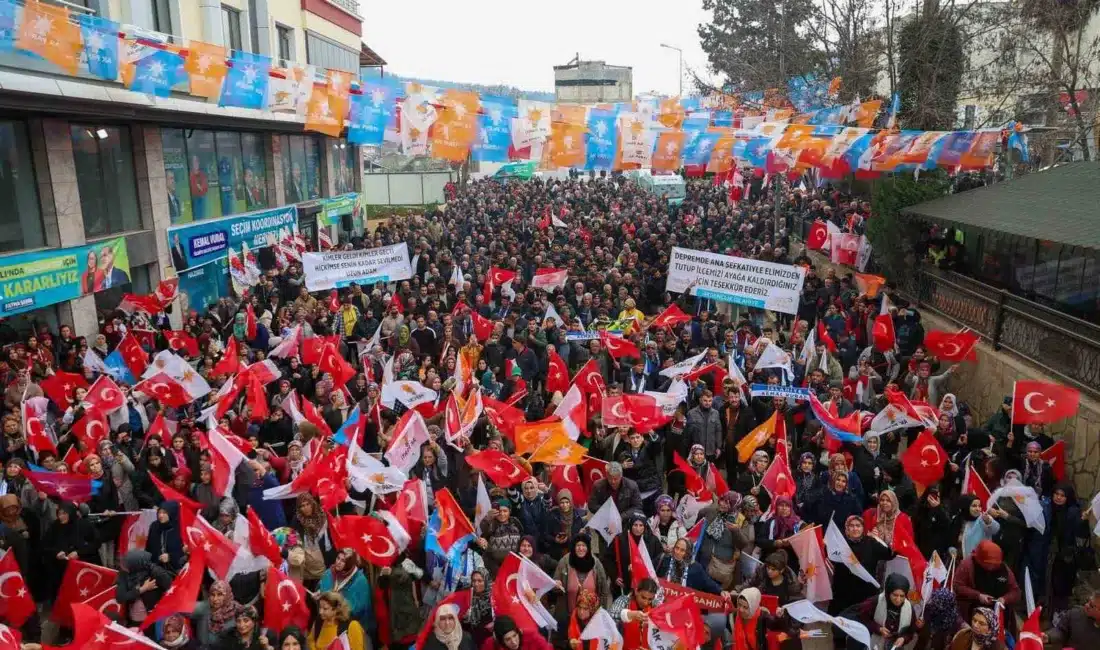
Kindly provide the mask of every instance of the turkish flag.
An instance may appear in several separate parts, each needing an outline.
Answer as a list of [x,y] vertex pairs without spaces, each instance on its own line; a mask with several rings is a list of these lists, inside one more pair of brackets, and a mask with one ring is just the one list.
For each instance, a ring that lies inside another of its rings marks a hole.
[[352,548],[361,557],[375,566],[386,567],[392,566],[397,560],[401,552],[400,548],[382,519],[369,515],[363,516],[345,515],[329,519],[336,546]]
[[178,352],[182,351],[188,358],[197,357],[199,353],[199,348],[197,340],[187,332],[183,330],[171,330],[166,333],[169,348]]
[[263,626],[278,633],[284,629],[293,626],[303,630],[308,628],[310,617],[307,594],[303,585],[272,566],[268,568],[264,594],[264,613]]
[[319,360],[318,366],[321,371],[328,373],[332,376],[334,388],[338,388],[344,386],[356,373],[355,369],[339,354],[337,347],[330,343],[325,345]]
[[814,221],[806,238],[806,247],[811,250],[822,250],[829,238],[829,232],[826,224],[822,221]]
[[834,354],[837,352],[838,348],[835,342],[825,326],[823,320],[818,320],[817,325],[817,338],[818,344],[823,344],[829,352]]
[[487,395],[483,395],[482,400],[485,413],[491,424],[506,437],[515,442],[515,434],[516,426],[527,422],[524,413],[516,407],[506,404]]
[[620,359],[624,357],[640,358],[641,354],[636,345],[632,342],[622,337],[612,336],[604,331],[600,331],[600,340],[606,348],[610,356],[615,359]]
[[1040,457],[1049,463],[1056,481],[1061,481],[1065,480],[1065,441],[1059,440],[1047,449],[1041,452]]
[[173,378],[162,372],[160,372],[134,386],[133,390],[141,392],[155,399],[165,405],[179,408],[187,405],[194,401],[183,385]]
[[[64,501],[83,503],[89,501],[94,494],[98,492],[98,488],[94,488],[92,479],[82,475],[70,473],[25,470],[24,474],[37,490]],[[0,582],[0,591],[3,586]]]
[[210,525],[202,516],[186,508],[180,508],[180,532],[182,543],[189,550],[193,561],[197,555],[201,555],[203,564],[209,567],[221,580],[225,578],[239,550],[239,546]]
[[457,437],[462,428],[461,419],[461,411],[456,397],[454,393],[450,393],[446,401],[444,411],[445,416],[444,418],[445,430],[448,440],[452,440]]
[[29,402],[23,402],[21,405],[26,441],[28,445],[37,455],[45,451],[51,451],[56,455],[58,450],[53,440],[46,431],[44,421],[34,413],[34,409]]
[[491,601],[494,612],[497,616],[506,615],[511,617],[519,628],[527,634],[538,634],[539,625],[522,602],[530,597],[520,589],[520,582],[522,561],[518,555],[511,553],[502,562],[494,580],[491,595]]
[[962,493],[972,495],[978,498],[980,502],[982,510],[986,510],[991,493],[978,472],[974,470],[972,463],[968,462],[964,477]]
[[0,650],[20,650],[24,647],[22,643],[22,635],[20,629],[0,624]]
[[494,484],[503,488],[507,488],[521,483],[530,477],[529,473],[515,462],[511,457],[503,452],[494,450],[486,450],[468,455],[465,460],[471,468],[481,471],[492,480]]
[[99,442],[109,436],[110,431],[106,416],[96,411],[86,411],[82,417],[73,424],[72,431],[85,449],[94,452],[98,447]]
[[496,288],[513,281],[517,276],[516,271],[495,267],[491,267],[488,277]]
[[89,384],[82,375],[63,371],[58,371],[39,382],[39,385],[47,396],[64,412],[70,405],[70,401],[76,388],[88,388]]
[[540,268],[535,271],[530,286],[535,289],[541,289],[548,292],[563,288],[568,280],[568,270],[564,269],[550,268]]
[[320,431],[325,438],[331,437],[333,433],[327,423],[323,418],[314,404],[303,396],[301,399],[301,411],[304,418],[309,422],[315,425]]
[[162,306],[166,306],[174,300],[178,294],[179,278],[177,277],[167,280],[163,280],[159,282],[154,293],[155,297],[159,300]]
[[0,562],[0,618],[6,621],[14,627],[21,627],[36,610],[35,602],[22,575],[14,553],[6,552]]
[[440,528],[437,534],[437,538],[441,549],[447,554],[456,541],[474,532],[473,526],[448,488],[443,488],[435,493],[437,511],[440,521]]
[[251,410],[250,421],[263,421],[267,419],[270,413],[270,409],[268,403],[267,395],[262,383],[256,375],[250,373],[249,378],[247,396],[247,403]]
[[643,394],[629,394],[605,398],[601,404],[604,426],[630,426],[640,433],[647,433],[669,422],[672,418],[666,415],[660,405],[654,397]]
[[856,266],[860,241],[858,235],[850,233],[837,233],[832,235],[831,261],[836,264],[844,264],[850,266]]
[[691,322],[692,316],[686,313],[674,302],[668,307],[653,321],[652,325],[658,327],[672,327],[678,324]]
[[471,316],[473,331],[479,342],[484,342],[490,338],[494,326],[493,321],[483,316],[475,311],[471,311]]
[[640,545],[635,541],[633,535],[627,535],[630,556],[629,560],[631,564],[632,572],[632,587],[637,588],[639,582],[645,578],[657,579],[657,575],[647,548],[644,543]]
[[280,547],[270,531],[266,528],[256,513],[254,508],[248,508],[247,518],[249,526],[249,547],[253,555],[257,557],[265,557],[275,566],[281,566],[283,560]]
[[956,333],[952,333],[936,330],[931,330],[926,333],[923,344],[929,354],[941,360],[953,362],[968,361],[976,361],[977,357],[975,348],[980,339],[979,335],[969,330],[963,330]]
[[558,465],[552,467],[550,476],[555,495],[562,490],[569,490],[572,495],[574,503],[581,506],[587,503],[588,497],[588,491],[581,480],[578,466],[574,465]]
[[181,507],[195,511],[201,510],[204,506],[202,504],[187,497],[170,486],[164,483],[153,473],[147,474],[159,492],[163,501],[177,501]]
[[91,409],[105,415],[111,413],[125,405],[125,400],[117,384],[107,375],[101,375],[88,390],[85,400],[89,405]]
[[237,373],[240,369],[240,363],[237,339],[230,335],[229,340],[224,349],[221,357],[211,370],[211,376],[215,377]]
[[320,362],[326,341],[326,339],[318,336],[314,336],[303,340],[301,344],[301,360],[303,364],[310,365],[315,365]]
[[117,347],[126,365],[130,370],[134,377],[140,377],[144,372],[148,364],[148,355],[131,332],[128,332]]
[[796,494],[796,486],[790,472],[786,453],[778,453],[779,446],[777,444],[777,452],[761,480],[761,486],[765,488],[774,499],[781,495],[792,497]]
[[600,373],[597,365],[594,359],[590,359],[576,374],[573,378],[573,382],[579,386],[586,397],[596,394],[601,398],[606,392],[606,382]]
[[581,466],[581,473],[582,481],[588,491],[591,491],[597,481],[606,477],[607,468],[608,462],[589,456],[585,458],[584,462]]
[[51,616],[57,622],[68,627],[72,627],[72,604],[81,603],[105,591],[114,589],[118,572],[108,568],[78,560],[68,560]]
[[676,468],[684,475],[685,487],[687,491],[700,497],[699,500],[705,501],[707,499],[700,496],[707,492],[706,484],[702,476],[692,467],[687,462],[678,452],[673,451],[673,461]]
[[338,295],[338,291],[334,288],[330,293],[327,303],[330,313],[334,314],[339,311],[340,307],[340,301]]
[[896,337],[893,318],[887,310],[887,301],[884,296],[883,301],[883,312],[876,316],[873,327],[872,334],[874,346],[879,351],[884,353],[894,349],[896,342]]
[[1042,606],[1037,606],[1032,612],[1021,628],[1019,639],[1014,650],[1043,650],[1044,646],[1040,624],[1040,618],[1042,611]]
[[897,554],[905,557],[908,561],[910,565],[910,569],[913,576],[924,576],[928,562],[923,556],[913,538],[913,534],[910,526],[903,526],[899,525],[895,526],[893,539],[892,548]]
[[205,561],[204,552],[200,549],[193,549],[188,563],[174,579],[171,586],[164,594],[140,625],[143,630],[158,621],[178,613],[192,614],[197,602],[205,571]]
[[689,594],[664,603],[651,609],[648,614],[649,621],[660,630],[676,636],[685,648],[692,648],[702,646],[704,639],[703,621],[699,607],[695,604],[693,596]]
[[948,457],[943,448],[929,429],[924,429],[902,455],[901,461],[906,473],[913,481],[925,486],[931,486],[940,480],[943,476]]
[[1031,380],[1020,380],[1014,384],[1013,398],[1012,421],[1017,424],[1050,423],[1075,415],[1079,406],[1080,394],[1078,390],[1058,384]]
[[548,393],[552,394],[556,392],[564,393],[568,390],[570,381],[567,365],[557,352],[552,347],[548,349],[548,371],[546,383],[546,389]]

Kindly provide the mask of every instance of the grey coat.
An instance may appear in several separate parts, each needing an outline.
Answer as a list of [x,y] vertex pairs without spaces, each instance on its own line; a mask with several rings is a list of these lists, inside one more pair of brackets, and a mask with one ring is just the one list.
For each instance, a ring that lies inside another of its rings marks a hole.
[[685,433],[691,445],[698,444],[702,445],[708,458],[715,458],[723,445],[723,433],[719,411],[713,407],[705,411],[699,407],[695,407],[688,412],[686,418]]

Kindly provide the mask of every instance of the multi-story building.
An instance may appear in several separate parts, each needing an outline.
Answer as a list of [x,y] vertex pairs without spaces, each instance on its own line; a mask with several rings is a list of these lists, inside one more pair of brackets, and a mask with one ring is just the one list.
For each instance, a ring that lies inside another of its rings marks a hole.
[[567,65],[554,66],[555,90],[556,101],[562,103],[606,103],[632,101],[632,67],[610,65],[603,61],[581,61],[579,55]]
[[[0,317],[18,333],[36,323],[73,325],[77,334],[91,336],[99,331],[98,319],[118,305],[123,293],[150,293],[158,281],[179,272],[180,256],[170,247],[168,228],[296,205],[299,231],[316,231],[318,212],[332,206],[326,199],[356,191],[360,184],[358,149],[342,140],[304,131],[304,113],[219,107],[217,99],[192,95],[186,81],[173,86],[170,97],[154,97],[89,74],[83,61],[74,77],[38,56],[0,50],[0,246],[0,281],[26,273],[43,259],[56,263],[72,248],[68,264],[90,265],[101,250],[79,247],[125,239],[129,273],[111,279],[90,278],[78,297],[58,299],[56,290],[19,294],[40,285],[28,282],[0,296]],[[118,22],[124,34],[186,47],[196,41],[273,57],[275,66],[314,66],[359,74],[361,62],[378,66],[385,63],[362,43],[363,20],[358,0],[41,0],[70,10],[73,17],[88,12]],[[217,293],[224,294],[227,282],[222,274],[217,280]]]

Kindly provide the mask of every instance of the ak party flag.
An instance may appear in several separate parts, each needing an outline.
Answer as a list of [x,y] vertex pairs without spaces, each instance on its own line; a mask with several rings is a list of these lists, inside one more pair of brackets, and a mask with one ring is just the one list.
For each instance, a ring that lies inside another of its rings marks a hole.
[[151,47],[148,54],[136,62],[134,74],[129,85],[130,90],[153,95],[159,97],[168,97],[171,93],[172,87],[184,77],[183,60],[180,54],[161,44],[146,43]]
[[587,169],[596,170],[611,170],[614,164],[617,142],[616,111],[609,109],[592,108],[588,114],[586,140],[586,158],[585,165]]
[[365,81],[361,93],[350,95],[350,103],[347,138],[350,143],[359,145],[382,146],[386,129],[395,127],[396,105],[399,90],[397,86],[387,81]]
[[511,145],[511,123],[517,116],[515,104],[509,98],[486,96],[481,99],[482,106],[478,119],[478,131],[472,147],[472,159],[481,162],[507,162],[509,158],[509,149]]
[[16,18],[16,4],[11,0],[0,0],[0,53],[13,53],[16,34],[17,23]]
[[271,65],[271,58],[262,55],[234,50],[228,63],[229,67],[222,85],[219,106],[232,106],[259,110],[265,107],[266,103]]
[[113,21],[91,14],[83,14],[79,16],[83,45],[83,56],[89,73],[97,77],[111,81],[115,81],[119,75],[119,40],[120,25]]
[[53,64],[68,74],[75,76],[78,71],[79,55],[82,49],[80,28],[71,19],[71,12],[66,8],[38,1],[24,3],[22,19],[15,42],[15,47],[25,53],[35,55]]

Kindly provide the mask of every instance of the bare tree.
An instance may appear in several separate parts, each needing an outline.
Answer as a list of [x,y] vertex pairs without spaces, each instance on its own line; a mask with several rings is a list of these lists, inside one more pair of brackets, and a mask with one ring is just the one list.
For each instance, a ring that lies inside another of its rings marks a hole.
[[839,99],[845,104],[857,97],[865,98],[873,93],[883,53],[883,29],[875,10],[875,0],[816,0],[811,33],[823,54],[825,72],[829,77],[842,77]]

